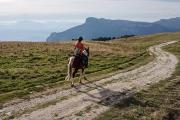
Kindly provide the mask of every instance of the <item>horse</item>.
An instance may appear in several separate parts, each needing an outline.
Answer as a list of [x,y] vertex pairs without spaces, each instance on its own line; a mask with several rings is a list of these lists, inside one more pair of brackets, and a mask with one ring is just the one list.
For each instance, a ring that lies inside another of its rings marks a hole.
[[[74,79],[73,79],[80,68],[81,71],[80,72],[79,83],[82,83],[82,77],[84,77],[84,80],[85,78],[86,80],[84,71],[86,67],[85,66],[83,63],[82,58],[82,56],[74,56],[76,55],[72,56],[69,58],[68,67],[68,74],[66,78],[64,79],[70,81],[71,79],[71,87],[74,87]],[[89,55],[89,46],[87,49],[86,47],[82,54],[86,56],[88,59]]]

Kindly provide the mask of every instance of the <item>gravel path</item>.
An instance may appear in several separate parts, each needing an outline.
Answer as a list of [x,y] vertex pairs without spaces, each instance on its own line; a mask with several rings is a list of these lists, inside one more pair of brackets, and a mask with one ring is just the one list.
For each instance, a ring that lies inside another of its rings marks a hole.
[[0,119],[9,118],[7,117],[17,120],[57,120],[61,119],[66,120],[82,120],[86,119],[87,120],[92,119],[96,117],[107,110],[113,105],[118,103],[122,101],[122,100],[131,96],[136,92],[146,87],[151,84],[170,77],[175,70],[176,64],[178,63],[178,59],[173,55],[169,53],[162,50],[161,47],[170,44],[174,43],[175,41],[158,45],[148,48],[151,54],[155,55],[155,59],[151,62],[134,70],[122,73],[100,80],[99,81],[81,85],[67,90],[63,90],[53,94],[49,95],[42,95],[38,97],[28,100],[22,101],[18,103],[14,104],[10,104],[4,105],[2,109],[0,109]]

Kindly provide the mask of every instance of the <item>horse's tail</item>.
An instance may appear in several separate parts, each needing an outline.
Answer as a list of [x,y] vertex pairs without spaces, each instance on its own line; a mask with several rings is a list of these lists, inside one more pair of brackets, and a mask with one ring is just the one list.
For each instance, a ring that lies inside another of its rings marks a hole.
[[68,74],[66,78],[64,79],[66,80],[70,80],[72,77],[72,66],[74,59],[74,57],[70,57],[69,59],[68,68]]

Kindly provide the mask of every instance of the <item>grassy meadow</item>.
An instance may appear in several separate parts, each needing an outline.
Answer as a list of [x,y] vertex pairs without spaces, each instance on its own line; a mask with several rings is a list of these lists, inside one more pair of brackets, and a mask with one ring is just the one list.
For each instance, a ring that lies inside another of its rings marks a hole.
[[[176,69],[176,71],[172,77],[164,81],[161,81],[157,84],[152,85],[149,89],[140,91],[132,97],[127,99],[128,100],[123,101],[123,103],[116,105],[109,110],[98,117],[97,120],[138,120],[179,120],[180,118],[180,67],[180,63],[179,63]],[[179,59],[180,61],[180,38],[178,42],[165,47],[164,49],[176,55]]]
[[[73,54],[74,42],[45,43],[9,42],[0,42],[0,104],[16,98],[24,98],[28,95],[34,93],[47,90],[48,89],[66,85],[69,83],[63,80],[67,74],[67,65],[69,56]],[[104,76],[115,71],[124,70],[133,66],[144,63],[148,62],[151,57],[147,51],[147,47],[164,42],[174,40],[180,40],[180,33],[163,33],[165,34],[160,34],[144,36],[134,37],[126,39],[116,40],[104,42],[98,42],[86,41],[85,46],[90,46],[90,54],[89,67],[86,72],[88,79],[93,80],[98,80],[97,76]]]

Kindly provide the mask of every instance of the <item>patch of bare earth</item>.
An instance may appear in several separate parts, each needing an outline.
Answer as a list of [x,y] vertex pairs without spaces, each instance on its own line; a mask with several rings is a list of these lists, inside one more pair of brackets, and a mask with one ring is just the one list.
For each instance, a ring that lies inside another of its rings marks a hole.
[[77,119],[83,120],[92,119],[96,117],[107,110],[113,105],[119,103],[123,100],[131,96],[136,92],[147,87],[147,86],[151,84],[170,77],[175,70],[176,64],[178,63],[178,59],[173,55],[169,53],[162,50],[161,47],[175,42],[174,41],[154,46],[149,48],[150,53],[155,56],[154,60],[146,65],[140,67],[131,71],[126,72],[115,75],[108,78],[103,79],[96,82],[85,84],[67,90],[63,90],[54,94],[48,95],[47,96],[43,95],[39,97],[20,102],[16,104],[9,104],[2,106],[0,113],[1,119],[10,118],[17,120],[51,120],[62,119],[67,120],[72,119],[76,120]]

